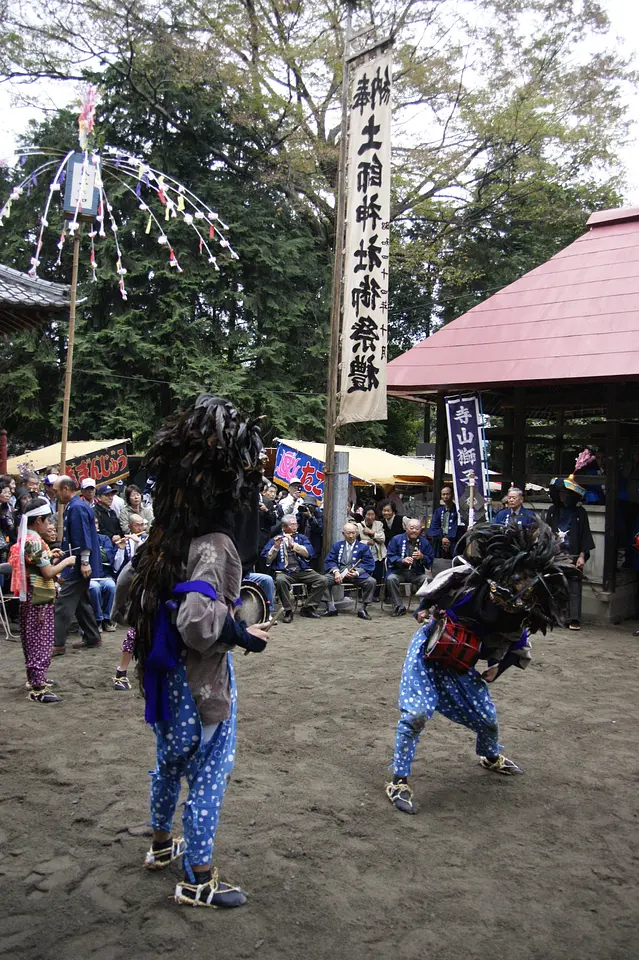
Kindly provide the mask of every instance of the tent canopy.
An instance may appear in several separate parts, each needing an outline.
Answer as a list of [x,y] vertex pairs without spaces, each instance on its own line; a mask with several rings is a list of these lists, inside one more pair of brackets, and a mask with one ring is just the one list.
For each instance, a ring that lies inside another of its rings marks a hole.
[[[28,468],[37,471],[60,465],[61,446],[59,442],[37,450],[26,452],[7,461],[7,473],[12,475],[20,473],[20,469],[24,464],[28,464]],[[103,450],[127,443],[128,439],[109,439],[105,440],[81,441],[69,442],[67,446],[67,462],[80,459]]]
[[[378,449],[336,445],[336,451],[349,453],[349,472],[354,481],[374,485],[392,485],[396,483],[422,484],[426,483],[431,484],[433,479],[433,458],[414,458],[397,456]],[[278,438],[278,442],[294,449],[320,462],[325,463],[325,444],[319,443]]]
[[480,303],[389,363],[387,375],[389,393],[398,396],[424,395],[448,390],[477,389],[527,384],[552,384],[639,379],[639,208],[601,211],[589,217],[588,232],[544,263]]

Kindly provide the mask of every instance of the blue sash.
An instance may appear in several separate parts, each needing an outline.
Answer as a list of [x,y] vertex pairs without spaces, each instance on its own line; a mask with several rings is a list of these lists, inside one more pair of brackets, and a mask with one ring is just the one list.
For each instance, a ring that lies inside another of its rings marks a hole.
[[212,600],[217,600],[217,592],[211,584],[201,579],[177,584],[172,592],[179,600],[172,599],[160,604],[153,626],[151,651],[145,659],[143,677],[145,697],[145,721],[151,724],[168,721],[170,717],[168,682],[168,674],[178,666],[183,650],[183,642],[174,621],[180,600],[186,594],[196,592],[208,597]]

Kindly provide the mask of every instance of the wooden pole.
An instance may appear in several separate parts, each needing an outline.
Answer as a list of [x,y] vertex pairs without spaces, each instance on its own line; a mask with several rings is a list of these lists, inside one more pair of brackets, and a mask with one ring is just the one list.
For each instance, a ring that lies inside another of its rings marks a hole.
[[430,408],[430,403],[426,402],[424,405],[423,430],[423,441],[426,445],[430,443],[430,427],[431,423]]
[[501,492],[502,496],[507,493],[510,486],[513,481],[513,456],[514,434],[514,408],[508,407],[503,410],[504,427],[505,431],[502,448],[502,479]]
[[616,384],[610,384],[607,393],[605,452],[606,496],[604,530],[604,554],[603,587],[606,592],[614,593],[616,588],[618,525],[618,467],[620,427],[618,417]]
[[349,49],[352,25],[352,6],[348,4],[343,57],[342,110],[335,223],[335,240],[330,323],[330,342],[327,393],[325,441],[324,488],[323,507],[324,517],[323,556],[330,550],[335,487],[334,464],[337,421],[338,381],[340,342],[340,329],[346,199],[346,172],[349,95]]
[[[73,252],[73,260],[70,301],[68,340],[63,403],[61,438],[60,469],[60,474],[64,474],[66,467],[69,418],[73,365],[73,355],[75,331],[76,302],[80,239],[82,224],[80,223],[74,235]],[[59,504],[58,511],[58,539],[62,540],[63,514],[63,507]]]
[[445,401],[442,394],[437,394],[436,417],[435,452],[434,466],[433,489],[433,511],[438,504],[444,479],[447,452],[448,448],[448,432]]
[[525,492],[526,470],[526,441],[525,437],[526,431],[526,397],[524,388],[516,387],[514,393],[513,438],[512,471],[513,481],[515,485]]

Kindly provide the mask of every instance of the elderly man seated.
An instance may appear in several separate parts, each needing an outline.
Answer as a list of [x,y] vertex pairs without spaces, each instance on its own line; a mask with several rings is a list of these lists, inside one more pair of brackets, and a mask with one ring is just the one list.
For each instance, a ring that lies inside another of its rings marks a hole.
[[524,495],[521,489],[512,486],[508,491],[506,498],[506,507],[498,512],[494,518],[494,522],[506,526],[513,524],[520,526],[526,526],[530,524],[535,523],[537,519],[534,512],[523,507]]
[[284,610],[283,623],[290,623],[293,619],[293,608],[291,590],[292,584],[301,583],[307,586],[308,593],[307,603],[300,609],[300,615],[309,618],[317,618],[321,616],[315,608],[327,586],[327,578],[309,568],[309,561],[315,555],[310,542],[305,536],[298,533],[298,524],[295,516],[285,516],[282,521],[282,533],[269,540],[261,554],[265,560],[268,569],[274,571],[275,587]]
[[421,525],[420,520],[412,519],[407,522],[405,533],[393,537],[388,545],[387,560],[386,590],[394,605],[393,616],[402,616],[408,611],[401,598],[400,587],[401,583],[410,583],[411,593],[416,593],[425,580],[433,560],[433,551],[427,539],[420,535]]
[[116,542],[117,551],[115,554],[113,565],[115,573],[118,574],[123,567],[132,560],[138,549],[146,540],[148,536],[147,531],[147,520],[140,515],[132,513],[129,517],[129,525],[130,533],[125,535]]
[[356,585],[362,588],[362,601],[357,614],[360,619],[372,620],[367,611],[367,605],[372,602],[377,583],[372,575],[375,568],[375,559],[369,546],[357,540],[358,528],[355,523],[347,522],[343,528],[344,540],[335,543],[326,557],[324,566],[327,577],[329,593],[328,609],[325,616],[333,617],[338,615],[334,594],[336,587],[342,585]]

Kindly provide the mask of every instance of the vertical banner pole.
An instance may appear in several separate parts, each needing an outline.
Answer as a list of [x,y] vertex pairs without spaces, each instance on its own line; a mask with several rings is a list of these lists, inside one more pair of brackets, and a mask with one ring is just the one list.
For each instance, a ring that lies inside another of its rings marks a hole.
[[323,557],[332,547],[331,535],[333,524],[334,496],[334,463],[337,422],[337,402],[340,337],[340,324],[346,201],[346,155],[348,132],[349,82],[350,74],[348,57],[352,25],[352,6],[348,4],[343,59],[342,110],[335,223],[334,260],[332,283],[332,295],[330,321],[330,344],[327,388],[325,470],[323,508],[324,514]]
[[474,394],[466,396],[445,396],[446,413],[456,503],[460,509],[465,502],[469,507],[469,526],[476,521],[480,507],[484,507],[489,496],[488,477],[485,454],[485,438],[479,397]]
[[[69,416],[73,366],[73,355],[75,331],[75,325],[77,286],[80,240],[82,226],[81,222],[74,234],[73,259],[69,317],[69,326],[62,419],[60,463],[60,473],[64,474],[66,468]],[[63,508],[61,504],[58,509],[58,539],[62,540]]]
[[387,363],[389,266],[392,90],[392,64],[389,40],[378,44],[387,48],[373,59],[360,63],[352,71],[352,100],[349,104],[350,126],[347,166],[347,217],[344,266],[345,279],[342,318],[342,358],[339,424],[387,419],[386,367]]

